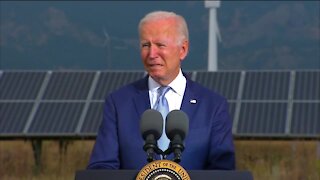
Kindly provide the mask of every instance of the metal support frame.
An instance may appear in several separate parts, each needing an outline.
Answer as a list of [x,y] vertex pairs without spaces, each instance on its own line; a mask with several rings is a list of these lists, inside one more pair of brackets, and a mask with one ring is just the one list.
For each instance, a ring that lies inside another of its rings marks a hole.
[[100,71],[97,71],[92,82],[90,89],[88,93],[86,101],[82,111],[81,115],[79,119],[79,123],[77,124],[76,131],[75,129],[76,134],[80,133],[82,127],[84,123],[85,119],[86,116],[90,105],[90,102],[94,94],[94,92],[97,86],[100,75],[101,74]]
[[290,134],[292,118],[293,104],[294,89],[295,85],[295,71],[291,71],[290,76],[290,77],[289,87],[288,98],[287,115],[285,129],[285,134]]
[[42,153],[42,140],[40,139],[34,139],[36,140],[31,140],[31,144],[32,146],[33,152],[35,163],[35,165],[34,170],[37,175],[42,169],[41,155]]
[[246,78],[246,74],[245,71],[241,71],[241,73],[239,85],[238,92],[237,96],[236,105],[235,111],[233,124],[232,131],[233,134],[236,134],[238,129],[238,124],[240,117],[241,104],[243,91],[245,79]]

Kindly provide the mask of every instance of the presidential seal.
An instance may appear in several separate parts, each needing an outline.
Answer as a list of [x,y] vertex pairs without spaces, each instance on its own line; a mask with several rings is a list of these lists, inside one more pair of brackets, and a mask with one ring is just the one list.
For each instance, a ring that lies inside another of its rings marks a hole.
[[136,180],[190,180],[190,178],[187,172],[183,167],[176,163],[172,161],[168,160],[157,160],[148,164],[141,169],[138,174],[136,178]]

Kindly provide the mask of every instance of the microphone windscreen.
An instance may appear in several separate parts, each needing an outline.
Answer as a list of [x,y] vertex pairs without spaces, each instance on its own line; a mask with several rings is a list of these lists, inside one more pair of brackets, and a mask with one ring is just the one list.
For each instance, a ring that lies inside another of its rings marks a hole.
[[140,124],[140,130],[144,140],[146,140],[146,137],[151,134],[153,134],[156,140],[157,140],[161,137],[163,129],[163,118],[160,112],[157,111],[153,109],[148,109],[142,114]]
[[189,127],[189,119],[187,115],[187,114],[180,110],[174,110],[169,113],[168,114],[166,118],[166,133],[169,139],[172,140],[176,134],[180,135],[181,139],[184,140],[184,139],[188,133]]

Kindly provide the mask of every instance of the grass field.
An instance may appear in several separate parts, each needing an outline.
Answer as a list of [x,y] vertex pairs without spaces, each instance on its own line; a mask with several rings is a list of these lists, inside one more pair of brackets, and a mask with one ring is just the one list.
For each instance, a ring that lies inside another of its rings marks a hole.
[[[320,180],[320,148],[317,141],[264,141],[242,140],[235,141],[236,148],[237,170],[248,170],[252,172],[255,180]],[[35,180],[65,180],[74,179],[75,171],[80,170],[85,168],[89,158],[94,142],[91,140],[81,140],[69,141],[67,151],[64,153],[59,150],[59,141],[44,141],[42,144],[41,169],[36,169],[32,148],[30,141],[15,141],[0,141],[0,180],[14,180],[18,179]]]

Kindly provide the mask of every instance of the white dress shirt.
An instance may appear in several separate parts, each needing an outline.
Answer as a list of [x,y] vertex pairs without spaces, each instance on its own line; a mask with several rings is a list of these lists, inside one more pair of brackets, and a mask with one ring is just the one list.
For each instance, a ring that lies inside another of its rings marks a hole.
[[[181,69],[178,75],[168,86],[172,87],[171,88],[165,95],[166,98],[168,102],[169,108],[169,112],[173,110],[179,110],[181,107],[182,101],[184,94],[186,86],[186,79],[183,75]],[[148,81],[149,93],[151,109],[154,107],[157,100],[157,90],[161,85],[159,84],[150,77],[152,76],[149,76]]]

